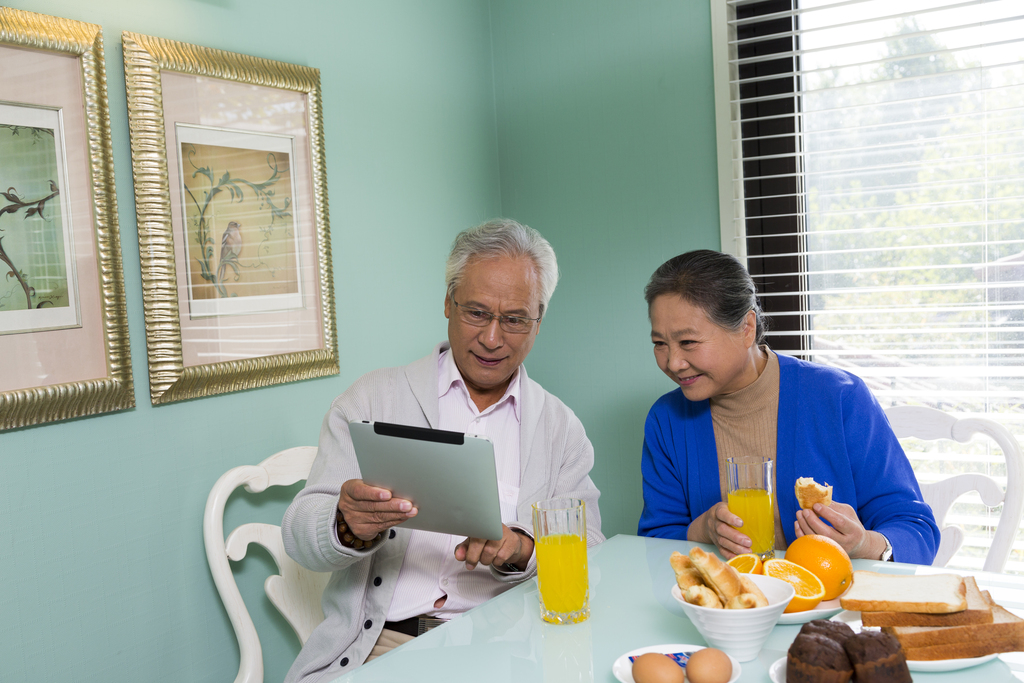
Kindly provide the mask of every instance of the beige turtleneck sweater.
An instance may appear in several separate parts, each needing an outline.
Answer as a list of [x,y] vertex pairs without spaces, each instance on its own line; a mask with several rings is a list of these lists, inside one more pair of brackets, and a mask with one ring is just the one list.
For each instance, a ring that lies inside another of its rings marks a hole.
[[768,357],[764,370],[754,382],[738,391],[710,399],[710,407],[717,450],[722,501],[727,501],[727,489],[726,458],[756,455],[768,457],[772,460],[772,501],[775,529],[775,548],[786,549],[786,541],[782,530],[776,495],[775,471],[777,436],[777,424],[780,376],[777,356],[767,346],[762,346]]

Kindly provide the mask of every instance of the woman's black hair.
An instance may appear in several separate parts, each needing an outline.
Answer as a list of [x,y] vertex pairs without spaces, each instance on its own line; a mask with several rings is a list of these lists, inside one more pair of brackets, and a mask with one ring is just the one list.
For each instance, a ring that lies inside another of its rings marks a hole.
[[645,288],[645,296],[649,309],[655,299],[663,295],[678,295],[691,304],[703,310],[708,319],[720,327],[733,331],[741,327],[747,313],[752,310],[756,318],[756,344],[763,343],[767,326],[765,317],[757,300],[756,289],[752,279],[740,261],[731,255],[710,250],[695,250],[674,257],[663,264],[654,272]]

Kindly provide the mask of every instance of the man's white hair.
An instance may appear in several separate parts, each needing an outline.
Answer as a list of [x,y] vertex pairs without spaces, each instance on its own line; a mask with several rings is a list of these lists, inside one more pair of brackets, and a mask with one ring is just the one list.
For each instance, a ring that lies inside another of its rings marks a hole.
[[543,317],[558,281],[559,275],[556,257],[553,248],[536,230],[510,219],[494,219],[462,232],[455,238],[446,264],[445,275],[447,287],[447,295],[450,299],[461,281],[466,267],[471,260],[504,257],[515,259],[525,257],[533,261],[540,290],[540,316]]

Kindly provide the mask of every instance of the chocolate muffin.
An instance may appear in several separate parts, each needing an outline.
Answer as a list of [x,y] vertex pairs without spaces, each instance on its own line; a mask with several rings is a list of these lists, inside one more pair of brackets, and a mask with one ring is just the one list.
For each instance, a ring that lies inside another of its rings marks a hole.
[[833,638],[821,633],[804,633],[802,628],[800,633],[794,640],[787,653],[786,683],[847,683],[853,675],[853,667],[843,647]]
[[865,631],[847,638],[843,646],[855,670],[857,683],[911,683],[912,679],[906,661],[904,653],[897,639],[889,634],[876,631]]
[[800,634],[809,634],[814,633],[826,636],[841,645],[848,638],[854,635],[854,631],[846,623],[835,621],[821,619],[808,622],[801,627]]

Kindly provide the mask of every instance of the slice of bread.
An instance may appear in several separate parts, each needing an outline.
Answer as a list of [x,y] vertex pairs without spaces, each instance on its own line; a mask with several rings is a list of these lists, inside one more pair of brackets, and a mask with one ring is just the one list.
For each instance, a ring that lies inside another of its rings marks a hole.
[[1024,621],[997,605],[993,605],[994,622],[990,624],[970,625],[954,627],[923,628],[919,627],[892,627],[898,640],[907,640],[918,645],[903,648],[907,659],[928,661],[977,657],[1006,652],[1024,651]]
[[965,642],[918,648],[904,648],[904,655],[908,661],[928,661],[971,658],[1006,652],[1012,652],[1024,650],[1024,641],[1015,637],[972,642]]
[[882,627],[883,631],[895,636],[904,648],[929,648],[944,645],[955,645],[963,643],[988,642],[1016,639],[1024,645],[1024,620],[1012,614],[1000,606],[996,605],[991,608],[993,622],[986,624],[974,624],[940,627],[899,626],[893,627]]
[[979,589],[974,577],[964,577],[966,591],[967,607],[964,611],[942,614],[934,614],[907,612],[881,611],[876,612],[868,611],[862,612],[862,624],[867,627],[929,626],[936,627],[992,623],[993,619],[992,599],[986,597]]
[[853,573],[853,585],[839,600],[844,609],[858,611],[882,611],[936,613],[940,614],[964,611],[967,607],[966,588],[962,577],[951,574],[917,575],[894,575],[858,570]]
[[832,501],[832,487],[826,482],[824,486],[817,484],[813,478],[805,477],[801,477],[796,480],[795,487],[795,493],[798,503],[802,509],[811,509],[815,503],[820,503],[825,506],[831,505]]

